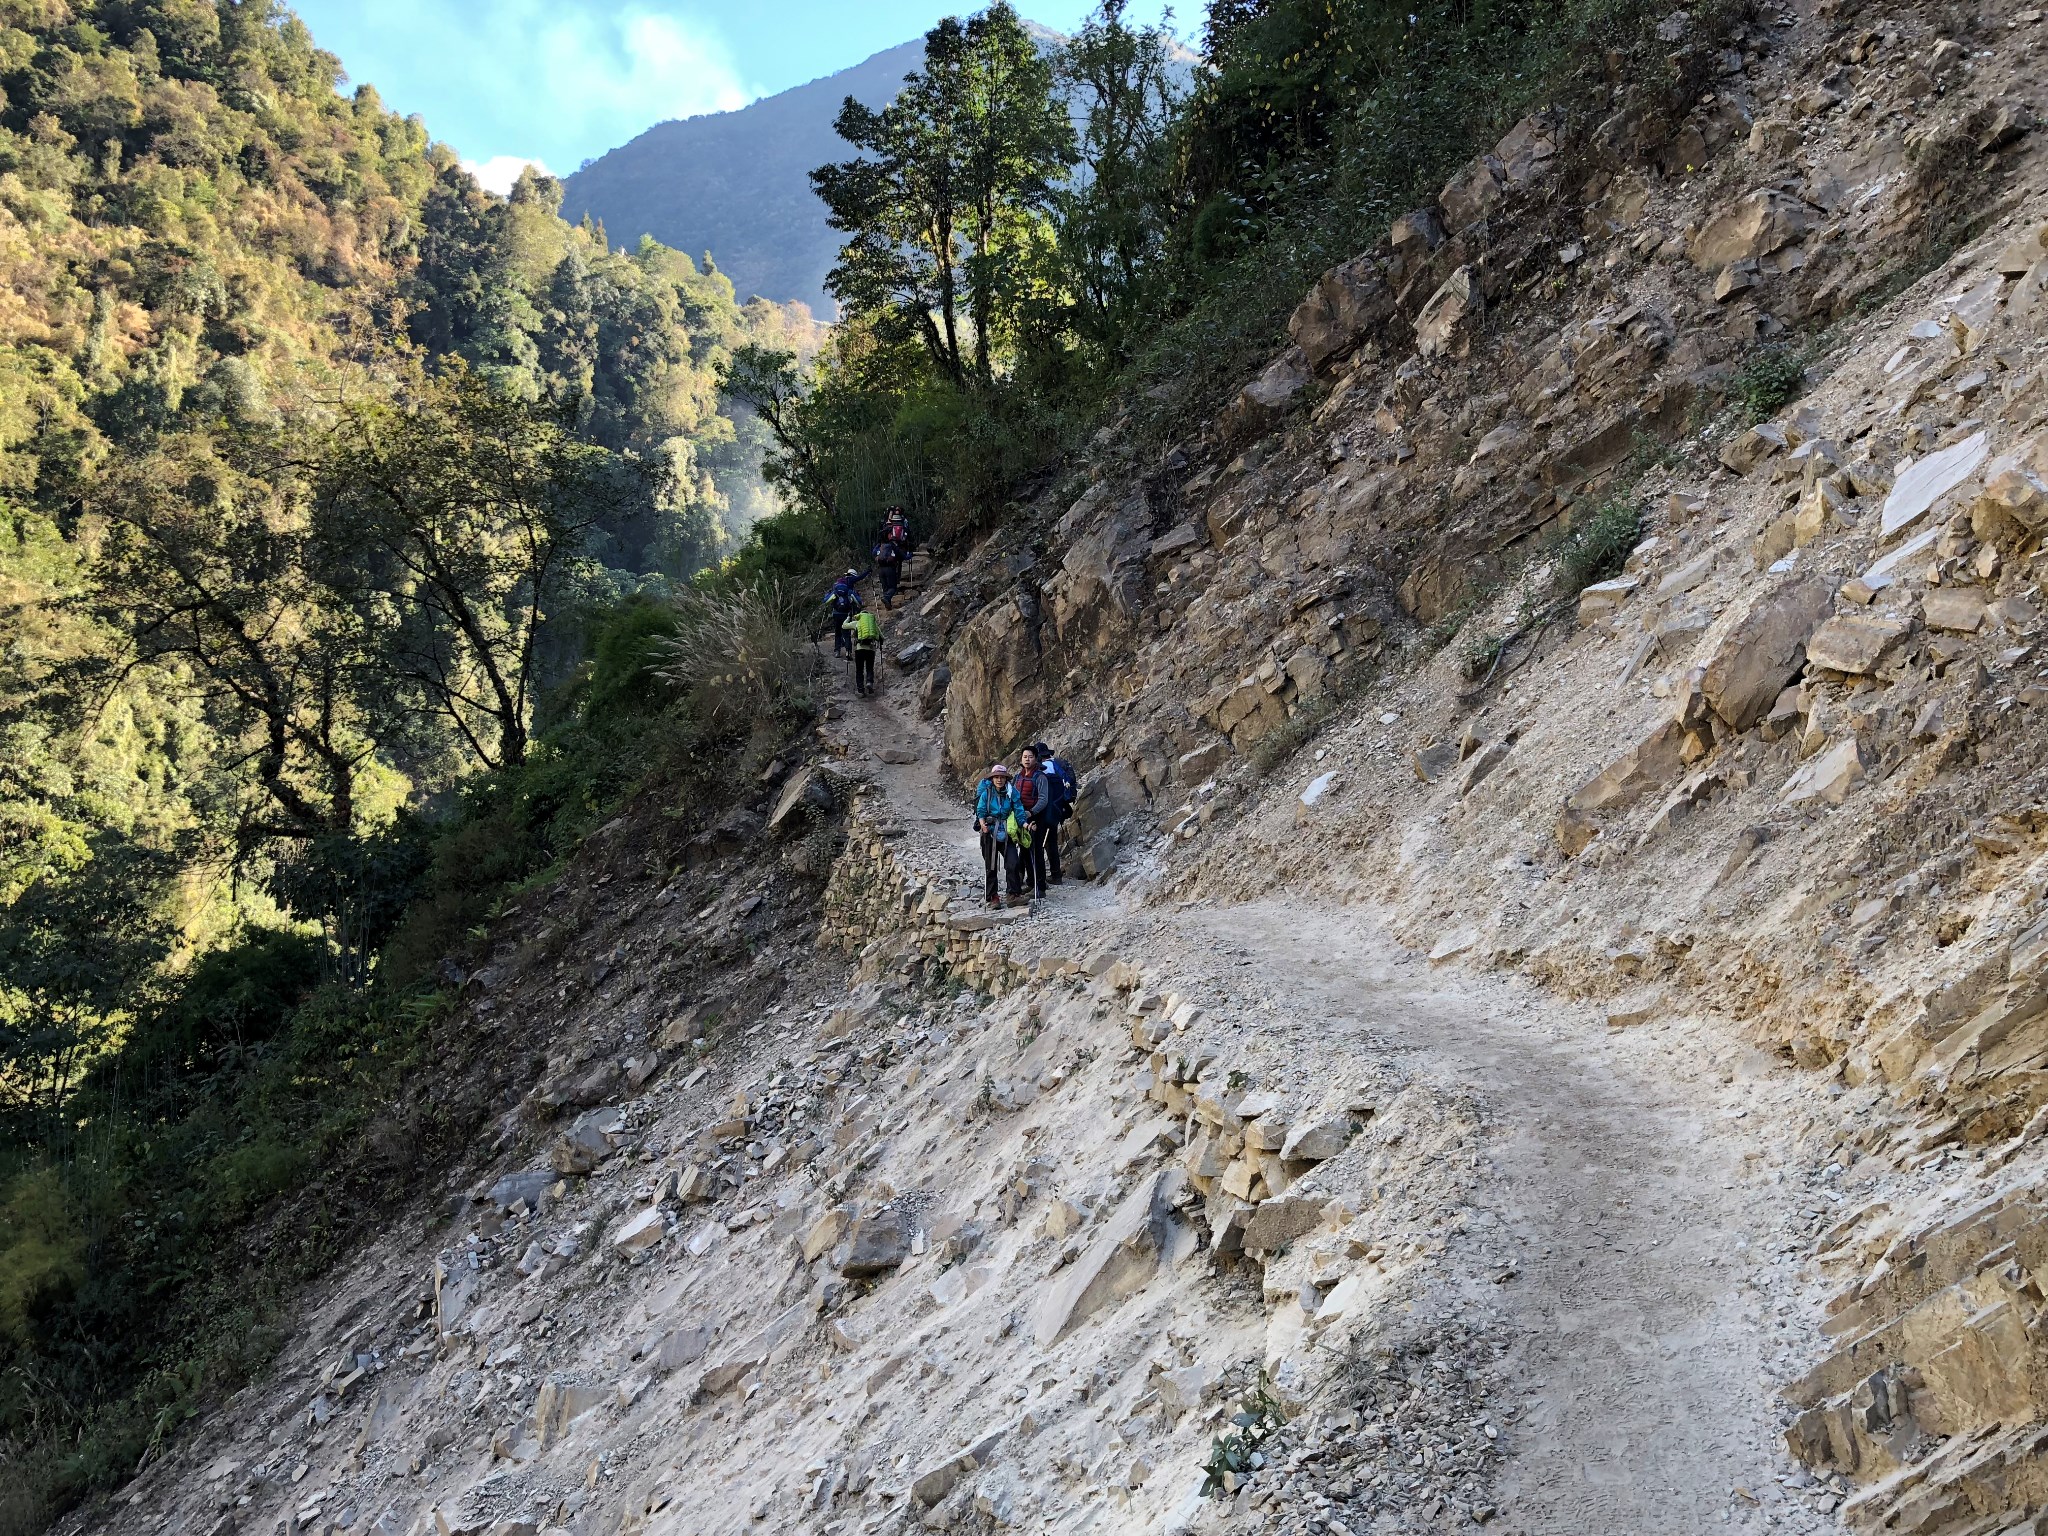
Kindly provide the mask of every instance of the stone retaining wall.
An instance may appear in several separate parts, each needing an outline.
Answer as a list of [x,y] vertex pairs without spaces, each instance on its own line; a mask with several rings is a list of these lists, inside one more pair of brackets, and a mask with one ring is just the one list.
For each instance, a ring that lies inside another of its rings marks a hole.
[[1031,972],[1010,958],[1002,942],[1002,929],[1028,915],[1022,907],[992,912],[975,901],[956,901],[951,889],[961,882],[929,868],[899,841],[901,834],[863,807],[856,807],[850,819],[845,847],[834,865],[827,887],[820,945],[860,959],[862,972],[869,980],[894,975],[910,980],[952,978],[998,997],[1026,983]]

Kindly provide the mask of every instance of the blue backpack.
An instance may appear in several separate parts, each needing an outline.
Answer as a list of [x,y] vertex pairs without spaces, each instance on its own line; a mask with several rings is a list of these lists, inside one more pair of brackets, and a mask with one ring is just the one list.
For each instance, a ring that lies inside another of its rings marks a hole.
[[1053,756],[1047,758],[1041,766],[1049,781],[1052,789],[1050,811],[1061,816],[1071,808],[1077,797],[1078,787],[1071,770],[1063,759]]

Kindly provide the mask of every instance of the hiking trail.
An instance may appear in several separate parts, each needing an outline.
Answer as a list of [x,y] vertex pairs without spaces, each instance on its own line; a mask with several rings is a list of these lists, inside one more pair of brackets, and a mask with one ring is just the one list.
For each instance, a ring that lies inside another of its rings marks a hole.
[[[1776,1499],[1785,1457],[1765,1370],[1761,1312],[1744,1290],[1789,1283],[1752,1258],[1768,1247],[1760,1203],[1748,1189],[1784,1156],[1764,1120],[1743,1107],[1809,1093],[1764,1054],[1696,1029],[1610,1031],[1593,1010],[1558,1001],[1526,983],[1428,963],[1396,942],[1371,912],[1306,893],[1227,908],[1194,901],[1168,913],[1122,904],[1106,885],[1069,880],[1031,921],[1100,924],[1147,960],[1180,975],[1202,975],[1262,1018],[1261,1031],[1285,1049],[1394,1060],[1414,1078],[1476,1093],[1487,1110],[1486,1165],[1473,1200],[1485,1239],[1454,1244],[1434,1288],[1444,1303],[1505,1306],[1512,1340],[1504,1405],[1518,1418],[1501,1485],[1503,1528],[1530,1536],[1634,1536],[1728,1529],[1827,1530],[1818,1510]],[[842,676],[839,725],[852,751],[872,757],[874,777],[897,816],[955,850],[964,883],[982,872],[965,805],[942,782],[939,727],[909,715],[907,674],[888,664],[880,696],[858,701]]]

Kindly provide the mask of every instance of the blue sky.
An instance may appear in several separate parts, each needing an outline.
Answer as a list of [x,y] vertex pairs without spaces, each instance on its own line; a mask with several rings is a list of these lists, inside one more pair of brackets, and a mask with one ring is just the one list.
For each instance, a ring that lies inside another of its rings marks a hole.
[[[295,7],[322,47],[340,56],[352,83],[373,83],[392,110],[423,115],[433,136],[454,146],[486,182],[503,188],[530,159],[561,175],[665,119],[728,109],[827,74],[920,34],[939,18],[975,7],[941,0],[296,0]],[[1092,8],[1093,0],[1036,0],[1018,7],[1024,17],[1068,31]],[[1157,20],[1161,0],[1132,0],[1131,20]],[[1201,16],[1201,0],[1191,0],[1178,24],[1184,35]]]

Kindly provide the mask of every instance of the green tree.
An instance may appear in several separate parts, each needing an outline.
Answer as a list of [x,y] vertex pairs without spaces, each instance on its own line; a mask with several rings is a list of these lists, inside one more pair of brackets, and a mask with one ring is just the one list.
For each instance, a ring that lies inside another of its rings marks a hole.
[[863,155],[814,170],[812,184],[828,207],[831,225],[850,236],[826,285],[852,316],[886,321],[897,334],[919,336],[934,367],[955,386],[990,381],[1026,266],[1018,260],[1051,203],[1053,186],[1074,156],[1072,126],[1054,93],[1052,71],[1011,7],[1000,2],[965,22],[950,17],[926,34],[923,66],[879,112],[849,97],[835,122],[836,132]]
[[402,704],[425,710],[444,724],[478,767],[513,768],[526,759],[536,684],[536,648],[543,620],[579,556],[588,530],[662,491],[666,470],[661,461],[635,465],[576,436],[579,402],[522,402],[458,366],[437,378],[416,378],[402,402],[355,402],[344,409],[316,464],[311,569],[339,606],[355,614],[370,638],[366,654]]
[[0,925],[0,1107],[27,1124],[38,1139],[46,1141],[55,1132],[59,1109],[87,1067],[107,1048],[118,1025],[168,951],[174,933],[161,912],[171,860],[107,836],[79,870],[45,876],[23,891],[6,909]]
[[1124,19],[1128,0],[1106,0],[1061,49],[1057,62],[1059,85],[1080,110],[1079,151],[1081,173],[1059,189],[1054,203],[1061,274],[1071,291],[1074,322],[1080,337],[1113,366],[1125,363],[1152,297],[1172,222],[1169,130],[1180,101],[1168,34],[1132,28]]
[[347,834],[356,823],[358,779],[375,750],[374,723],[365,714],[365,633],[352,614],[328,602],[310,577],[303,489],[287,465],[259,441],[225,442],[191,433],[117,460],[99,481],[90,505],[106,527],[94,569],[93,603],[102,622],[126,639],[125,655],[88,658],[80,670],[104,691],[140,668],[199,687],[208,715],[236,764],[253,770],[253,796],[235,811],[237,844],[245,852],[270,841]]

